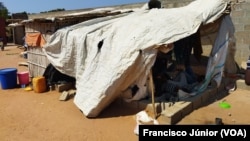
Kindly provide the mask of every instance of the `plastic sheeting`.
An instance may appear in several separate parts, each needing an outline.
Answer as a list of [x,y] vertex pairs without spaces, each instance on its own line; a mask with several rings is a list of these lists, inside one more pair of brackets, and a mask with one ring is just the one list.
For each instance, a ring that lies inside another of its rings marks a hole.
[[[235,70],[236,65],[234,63],[234,56],[231,55],[233,54],[228,55],[228,50],[232,50],[235,46],[235,40],[234,33],[235,31],[234,26],[229,15],[228,15],[224,17],[223,18],[218,33],[209,58],[207,68],[205,79],[201,86],[197,87],[196,93],[198,94],[204,91],[205,90],[212,79],[216,81],[217,85],[217,87],[219,87],[221,83],[223,73],[225,68],[226,58],[229,57],[228,60],[231,64],[226,67],[230,67],[231,70]],[[230,48],[230,49],[227,48],[231,47]]]
[[201,24],[206,24],[212,22],[220,17],[227,6],[226,2],[222,0],[197,0],[184,7],[167,9],[164,8],[147,10],[143,9],[130,13],[114,16],[95,19],[80,23],[76,25],[61,29],[52,35],[50,41],[45,45],[43,49],[49,60],[53,65],[56,68],[61,72],[76,78],[76,86],[77,90],[74,102],[78,108],[82,111],[85,116],[90,117],[95,117],[124,91],[130,86],[136,83],[140,83],[138,92],[135,96],[137,100],[146,96],[144,84],[151,68],[155,60],[157,50],[154,48],[158,45],[171,43],[195,33]]

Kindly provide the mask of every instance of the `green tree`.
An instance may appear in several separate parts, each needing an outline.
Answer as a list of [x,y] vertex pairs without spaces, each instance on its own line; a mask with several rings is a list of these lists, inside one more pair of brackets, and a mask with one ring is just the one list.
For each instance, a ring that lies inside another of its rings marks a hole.
[[54,12],[65,11],[65,9],[63,8],[58,8],[56,9],[51,10],[47,11],[43,11],[39,13],[45,13]]
[[0,17],[2,17],[6,19],[8,18],[8,13],[9,13],[7,8],[4,6],[3,2],[0,2]]

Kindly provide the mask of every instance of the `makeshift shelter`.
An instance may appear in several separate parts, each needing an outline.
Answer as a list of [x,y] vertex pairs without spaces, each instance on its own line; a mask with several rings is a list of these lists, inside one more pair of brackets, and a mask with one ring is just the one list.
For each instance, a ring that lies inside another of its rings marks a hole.
[[24,43],[23,37],[25,36],[25,32],[24,25],[16,23],[10,23],[12,24],[8,24],[8,28],[9,26],[12,32],[11,35],[11,39],[12,39],[14,44],[19,45],[23,45]]
[[224,65],[229,43],[233,37],[234,32],[232,23],[229,15],[223,16],[228,6],[228,2],[221,0],[197,0],[192,2],[188,5],[183,7],[166,9],[166,8],[148,10],[144,9],[129,13],[94,19],[61,29],[54,33],[43,49],[48,59],[53,66],[61,72],[70,76],[76,78],[76,94],[74,99],[74,103],[83,113],[86,117],[95,117],[99,115],[101,111],[118,97],[125,91],[135,84],[138,86],[138,90],[131,100],[139,100],[145,98],[148,94],[146,85],[149,73],[154,63],[159,49],[171,50],[168,45],[192,35],[198,31],[202,25],[207,25],[217,20],[222,17],[222,20],[219,33],[214,44],[205,79],[205,80],[193,90],[193,96],[202,93],[212,79],[218,76],[218,85],[220,85],[220,80]]
[[70,26],[85,21],[96,18],[115,15],[120,14],[123,12],[130,12],[128,11],[119,11],[112,9],[97,9],[95,10],[91,10],[82,12],[78,12],[69,14],[68,15],[66,11],[63,15],[56,15],[56,13],[52,12],[53,14],[46,17],[39,17],[39,16],[32,19],[23,20],[18,24],[24,25],[25,29],[25,40],[28,46],[28,51],[27,53],[28,57],[28,61],[27,61],[29,69],[30,75],[30,77],[42,76],[46,68],[49,64],[50,63],[45,55],[42,50],[42,46],[46,43],[51,34],[64,27]]
[[27,13],[23,12],[24,13],[16,13],[12,14],[11,19],[7,19],[8,27],[12,28],[10,29],[11,33],[9,33],[10,35],[9,39],[10,38],[12,38],[13,43],[17,44],[18,45],[23,45],[24,43],[23,37],[25,36],[25,29],[23,24],[21,24],[19,23],[23,20],[27,20],[28,18],[28,17]]

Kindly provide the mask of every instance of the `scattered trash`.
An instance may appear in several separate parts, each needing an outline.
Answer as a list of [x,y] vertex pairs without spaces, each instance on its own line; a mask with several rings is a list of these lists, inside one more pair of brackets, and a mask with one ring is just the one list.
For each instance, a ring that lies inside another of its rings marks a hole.
[[151,125],[158,125],[159,123],[158,121],[150,117],[146,112],[147,111],[142,111],[136,114],[136,124],[137,122],[135,129],[134,128],[134,133],[137,135],[139,135],[139,125],[148,125],[146,124]]
[[63,91],[59,98],[60,101],[66,101],[68,99],[69,93],[67,91]]
[[224,123],[223,123],[221,118],[215,118],[215,124],[218,125],[224,125]]
[[28,87],[24,88],[24,90],[29,91],[33,90],[32,89],[29,85]]
[[21,66],[27,66],[28,68],[28,63],[26,62],[19,62],[18,65]]
[[18,53],[6,53],[6,55],[16,55],[20,53]]
[[221,103],[220,101],[219,106],[224,109],[228,109],[231,108],[231,105],[228,103],[224,101],[222,102]]
[[20,57],[27,59],[28,54],[27,51],[22,52],[20,53]]
[[76,94],[76,90],[72,89],[71,89],[67,91],[63,91],[59,98],[60,101],[66,101],[72,97]]
[[230,93],[234,92],[237,88],[237,85],[233,83],[231,85],[230,83],[227,87],[226,85],[226,90]]

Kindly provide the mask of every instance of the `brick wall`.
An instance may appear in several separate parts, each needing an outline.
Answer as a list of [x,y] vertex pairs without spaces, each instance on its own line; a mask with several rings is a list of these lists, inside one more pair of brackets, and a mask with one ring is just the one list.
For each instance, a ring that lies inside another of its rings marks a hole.
[[248,59],[248,56],[250,56],[250,0],[239,0],[237,4],[236,4],[232,7],[232,11],[231,15],[235,28],[236,46],[237,47],[235,59],[238,64],[240,64]]
[[[231,17],[235,27],[236,47],[236,53],[235,58],[236,62],[240,65],[246,61],[250,55],[250,0],[231,0],[233,4],[232,8]],[[184,6],[188,4],[194,0],[161,0],[164,7],[168,8]]]

